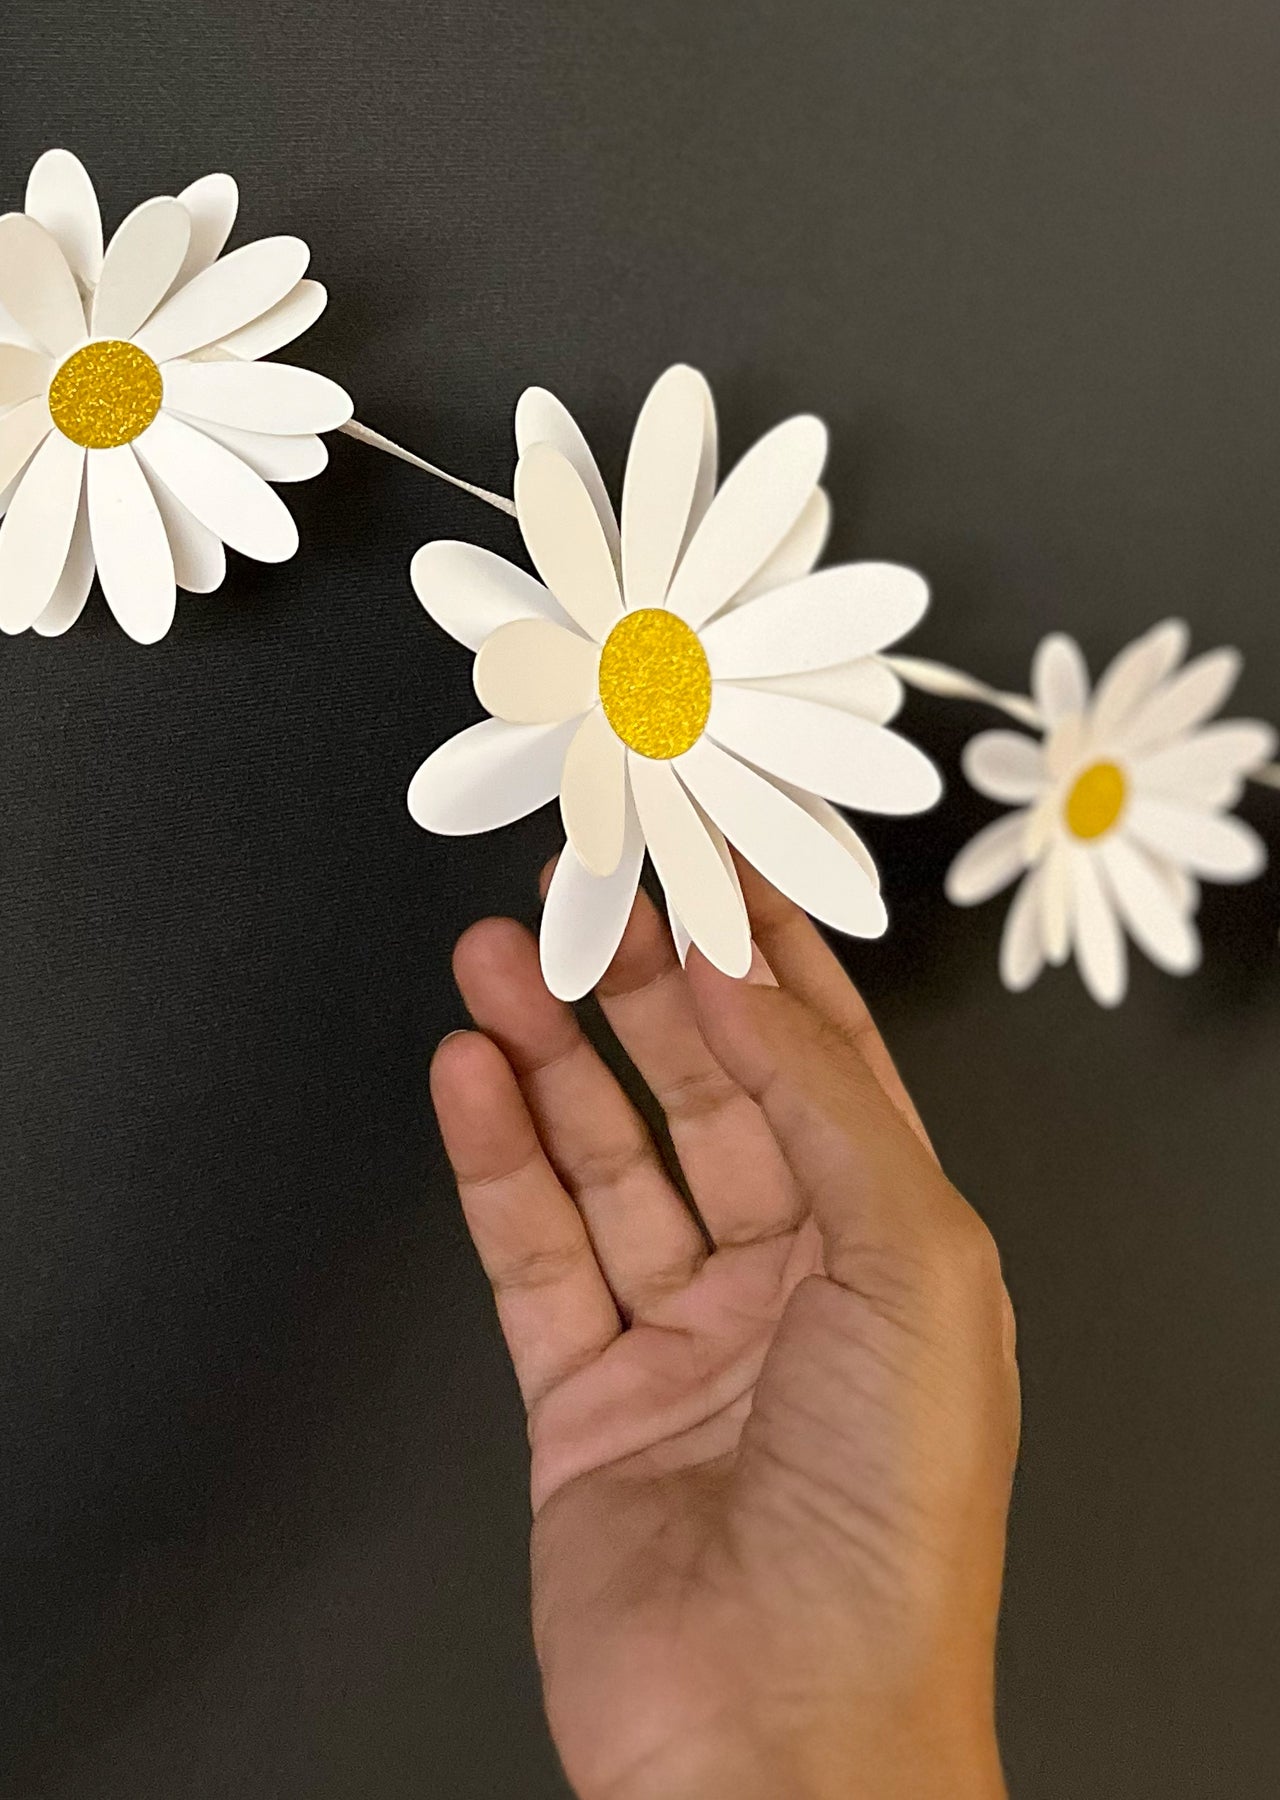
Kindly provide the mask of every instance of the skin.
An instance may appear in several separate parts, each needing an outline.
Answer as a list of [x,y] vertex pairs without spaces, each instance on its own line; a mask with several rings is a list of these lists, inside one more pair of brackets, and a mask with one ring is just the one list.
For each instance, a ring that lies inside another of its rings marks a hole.
[[513,920],[487,919],[459,940],[454,971],[476,1029],[444,1040],[432,1066],[432,1094],[468,1223],[488,1276],[527,1410],[532,1460],[534,1631],[552,1734],[580,1800],[827,1800],[991,1800],[1004,1794],[993,1720],[994,1641],[1020,1408],[1011,1312],[990,1233],[945,1177],[864,1004],[808,918],[743,867],[757,956],[748,982],[725,979],[694,951],[682,972],[665,927],[643,894],[597,997],[612,1030],[661,1106],[698,1218],[680,1195],[647,1128],[566,1007],[545,990],[533,937]]

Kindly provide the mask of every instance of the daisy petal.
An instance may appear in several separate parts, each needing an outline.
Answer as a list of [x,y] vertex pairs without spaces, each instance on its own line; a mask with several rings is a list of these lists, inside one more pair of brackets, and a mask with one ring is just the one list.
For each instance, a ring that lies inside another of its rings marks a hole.
[[1090,726],[1095,743],[1105,741],[1186,655],[1189,633],[1183,620],[1171,619],[1162,622],[1119,653],[1100,678],[1092,704]]
[[615,870],[605,879],[592,875],[577,858],[572,845],[567,842],[559,858],[547,892],[540,934],[540,956],[543,976],[550,991],[561,1000],[573,1002],[588,994],[609,968],[625,930],[638,889],[645,845],[635,808],[627,796],[623,847]]
[[532,386],[520,395],[515,414],[515,441],[519,458],[535,444],[542,443],[559,452],[576,470],[591,500],[616,567],[621,568],[620,535],[615,515],[596,461],[583,434],[566,407],[546,389]]
[[685,537],[700,472],[707,404],[707,382],[695,369],[677,364],[658,379],[640,410],[629,451],[623,488],[621,525],[624,604],[631,610],[663,606]]
[[176,280],[177,285],[183,285],[216,261],[230,236],[238,211],[238,189],[235,180],[226,173],[213,173],[200,178],[182,191],[176,198],[190,216],[191,226],[188,248]]
[[853,935],[878,938],[887,927],[887,916],[877,888],[862,865],[836,837],[770,782],[704,737],[675,763],[678,775],[695,799],[745,859],[772,884],[817,919]]
[[614,872],[622,855],[627,808],[626,754],[624,745],[610,727],[600,707],[595,706],[582,721],[565,756],[560,795],[562,817],[569,843],[586,869],[594,876],[607,877]]
[[1046,724],[1052,726],[1067,715],[1084,713],[1089,701],[1089,679],[1083,656],[1076,641],[1064,634],[1054,633],[1043,639],[1036,652],[1032,670],[1032,693]]
[[709,385],[704,380],[704,408],[701,450],[693,497],[681,551],[682,555],[702,521],[715,493],[718,474],[718,425],[714,399]]
[[1125,995],[1127,981],[1127,958],[1124,939],[1113,905],[1100,877],[1094,853],[1085,850],[1072,858],[1072,930],[1078,967],[1087,990],[1098,1004],[1108,1008],[1118,1005]]
[[861,866],[878,892],[881,884],[879,873],[870,850],[839,810],[823,799],[776,777],[764,776],[767,780],[826,830]]
[[66,565],[79,508],[85,451],[57,432],[50,432],[36,453],[9,506],[0,529],[0,629],[11,634],[27,629],[49,604]]
[[1043,970],[1045,954],[1041,931],[1042,891],[1042,865],[1034,868],[1025,876],[1015,895],[1005,922],[1000,949],[1000,974],[1003,985],[1011,992],[1021,993],[1033,984]]
[[21,212],[0,216],[0,304],[25,336],[58,358],[85,338],[85,315],[76,281],[55,238],[37,220]]
[[1167,871],[1118,833],[1113,833],[1099,846],[1102,865],[1120,916],[1132,938],[1156,966],[1175,974],[1189,974],[1199,965],[1201,953],[1199,936],[1189,912],[1167,880]]
[[515,472],[514,493],[519,522],[528,552],[540,576],[570,617],[597,641],[602,641],[623,613],[622,600],[611,551],[595,506],[581,476],[566,457],[548,444],[535,443],[521,455]]
[[962,757],[962,767],[972,786],[987,797],[1006,803],[1024,803],[1034,798],[1045,785],[1047,774],[1042,744],[1020,733],[1003,730],[992,730],[976,735],[965,747]]
[[871,655],[906,633],[920,620],[928,606],[928,587],[916,572],[890,564],[862,563],[832,567],[734,608],[707,626],[701,636],[714,680],[736,680],[822,669]]
[[298,550],[297,528],[284,502],[245,463],[196,428],[163,411],[133,444],[144,464],[205,527],[232,548],[261,562],[285,561]]
[[751,681],[742,684],[751,690],[787,695],[850,712],[879,724],[888,723],[900,710],[905,696],[901,681],[881,659],[873,656],[860,658],[834,667]]
[[630,784],[645,841],[663,888],[700,951],[725,974],[741,977],[747,973],[752,959],[748,920],[737,884],[671,765],[631,753],[627,759]]
[[1174,741],[1171,745],[1137,760],[1133,767],[1134,778],[1144,789],[1177,798],[1193,791],[1199,799],[1206,792],[1223,791],[1223,799],[1209,804],[1233,804],[1243,777],[1275,756],[1277,739],[1275,730],[1264,722],[1233,721],[1212,726]]
[[812,493],[792,528],[760,568],[728,604],[733,609],[763,594],[798,581],[811,573],[820,559],[829,535],[831,520],[831,503],[824,489],[818,488]]
[[[352,416],[352,403],[343,389],[329,379],[310,370],[286,364],[227,361],[178,361],[162,365],[165,407],[194,419],[270,434],[296,436],[336,429]],[[174,305],[191,291],[187,288],[175,296]]]
[[42,394],[22,402],[0,417],[0,490],[6,490],[21,474],[38,448],[54,428],[45,399]]
[[308,247],[297,237],[279,236],[248,244],[204,268],[173,293],[137,334],[137,345],[162,364],[220,341],[260,317],[292,291],[304,275],[309,259]]
[[410,814],[422,828],[441,835],[470,835],[489,831],[519,820],[557,797],[564,757],[577,726],[575,721],[553,726],[515,726],[489,718],[457,734],[428,757],[413,777],[407,797]]
[[499,628],[482,645],[474,663],[473,680],[478,699],[493,716],[517,724],[548,724],[582,716],[597,701],[599,652],[595,645],[577,633],[545,620],[518,620]]
[[667,598],[667,605],[695,629],[701,626],[754,576],[794,526],[818,482],[827,453],[827,431],[818,419],[802,415],[776,426],[739,461],[711,502],[703,520],[684,553]]
[[982,903],[1007,887],[1027,866],[1029,858],[1027,831],[1028,814],[1024,809],[996,820],[979,832],[956,856],[946,874],[944,888],[947,898],[954,906],[970,906]]
[[16,344],[0,342],[0,408],[8,408],[45,394],[50,373],[50,359],[39,350]]
[[62,573],[47,606],[33,622],[32,627],[36,634],[45,637],[61,636],[75,624],[82,612],[89,596],[96,567],[89,524],[87,494],[82,480],[78,512],[71,542]]
[[851,714],[805,700],[724,684],[715,684],[707,732],[718,743],[767,772],[828,799],[859,810],[896,814],[915,813],[934,805],[941,793],[941,779],[935,767],[914,744],[885,728]]
[[1133,798],[1125,814],[1125,829],[1150,850],[1199,875],[1218,881],[1232,883],[1252,880],[1266,865],[1266,849],[1254,830],[1238,818],[1197,809],[1139,793]]
[[1044,950],[1048,961],[1056,967],[1065,963],[1070,952],[1073,891],[1070,867],[1070,851],[1059,841],[1051,843],[1041,865],[1041,931]]
[[214,592],[222,583],[226,572],[225,549],[220,539],[197,520],[153,473],[148,471],[148,477],[169,543],[177,586],[187,592],[202,594]]
[[107,247],[91,310],[93,336],[130,340],[158,306],[176,278],[190,241],[191,217],[175,199],[161,198],[144,202],[123,221]]
[[1228,647],[1205,654],[1187,665],[1177,676],[1160,686],[1135,713],[1124,731],[1125,746],[1131,755],[1161,746],[1199,725],[1222,706],[1239,677],[1242,661],[1239,652]]
[[87,484],[90,524],[99,579],[110,609],[125,632],[138,643],[151,644],[163,637],[172,623],[177,602],[173,559],[164,525],[149,482],[131,446],[94,452],[88,459]]
[[689,950],[692,946],[692,939],[667,898],[666,906],[669,928],[676,953],[681,967],[686,967]]
[[328,464],[328,450],[322,439],[314,435],[287,436],[250,431],[200,420],[195,427],[234,453],[266,481],[284,483],[310,479],[322,472]]
[[310,278],[299,281],[293,290],[258,318],[219,341],[221,349],[244,360],[253,361],[271,355],[293,342],[311,328],[323,313],[327,304],[327,291],[322,283]]
[[56,239],[74,276],[87,288],[96,284],[102,268],[103,238],[100,210],[91,178],[78,158],[63,148],[44,153],[36,162],[29,177],[24,205],[26,213],[37,220]]
[[567,627],[569,620],[549,591],[538,581],[496,554],[467,542],[437,541],[422,546],[413,557],[409,575],[415,592],[433,621],[458,641],[475,652],[498,628],[520,619],[543,618]]

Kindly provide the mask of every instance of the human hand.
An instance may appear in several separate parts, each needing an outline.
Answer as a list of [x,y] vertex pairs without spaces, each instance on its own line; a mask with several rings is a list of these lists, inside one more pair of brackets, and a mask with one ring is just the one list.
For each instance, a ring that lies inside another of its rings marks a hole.
[[445,1039],[432,1066],[432,1094],[471,1232],[489,1277],[528,1413],[532,1459],[534,1631],[552,1734],[581,1800],[826,1800],[991,1800],[1004,1794],[993,1723],[994,1640],[1019,1410],[1011,1312],[990,1234],[943,1175],[867,1010],[810,921],[744,867],[758,964],[745,984],[724,978],[694,951],[682,972],[665,927],[643,892],[598,998],[610,1026],[660,1104],[705,1233],[682,1198],[643,1122],[574,1019],[542,984],[533,937],[511,920],[485,920],[459,940],[454,971],[478,1031]]

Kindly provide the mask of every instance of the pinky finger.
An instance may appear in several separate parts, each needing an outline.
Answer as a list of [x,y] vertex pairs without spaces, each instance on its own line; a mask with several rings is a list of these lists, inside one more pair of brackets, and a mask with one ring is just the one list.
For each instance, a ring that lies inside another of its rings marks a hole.
[[526,1407],[531,1410],[554,1386],[602,1353],[622,1330],[618,1313],[577,1210],[546,1159],[513,1072],[497,1045],[479,1033],[458,1033],[439,1046],[431,1068],[431,1095],[471,1236],[494,1293],[499,1319]]

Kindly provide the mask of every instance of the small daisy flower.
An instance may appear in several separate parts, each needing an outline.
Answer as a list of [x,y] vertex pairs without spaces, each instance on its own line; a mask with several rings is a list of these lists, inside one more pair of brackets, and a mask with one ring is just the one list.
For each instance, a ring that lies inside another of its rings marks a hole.
[[25,210],[0,219],[0,630],[56,635],[70,628],[84,607],[95,571],[116,619],[137,642],[156,642],[173,621],[177,588],[210,593],[225,577],[225,545],[264,562],[287,560],[298,546],[295,522],[268,482],[302,479],[320,472],[328,457],[318,435],[350,418],[351,402],[338,385],[308,370],[257,361],[313,324],[326,302],[322,286],[303,279],[309,252],[297,237],[263,239],[221,256],[236,214],[237,188],[227,175],[206,176],[176,198],[152,199],[131,212],[104,250],[97,199],[84,166],[64,150],[42,156],[31,174]]
[[956,858],[946,877],[947,896],[958,906],[981,903],[1023,877],[1006,920],[1000,958],[1001,980],[1015,993],[1031,986],[1046,963],[1062,965],[1073,953],[1088,992],[1104,1007],[1119,1004],[1127,985],[1126,932],[1157,966],[1177,975],[1196,969],[1202,952],[1194,917],[1199,898],[1198,877],[1231,884],[1252,879],[1265,866],[1265,848],[1251,828],[1228,812],[1239,799],[1247,775],[1274,755],[1277,734],[1265,724],[1245,720],[1207,724],[1229,695],[1241,668],[1237,651],[1219,648],[1182,667],[1189,636],[1182,621],[1160,623],[1117,656],[1092,693],[1083,656],[1072,638],[1055,633],[1041,642],[1032,668],[1033,703],[1043,728],[1043,742],[1007,729],[984,732],[967,744],[962,764],[977,791],[1018,808],[981,831]]
[[709,386],[695,370],[677,365],[658,380],[639,415],[627,461],[619,525],[585,438],[564,408],[542,389],[529,390],[517,408],[515,500],[522,535],[541,582],[477,546],[430,543],[415,556],[411,579],[430,616],[476,654],[473,685],[491,717],[442,745],[418,770],[407,796],[413,818],[430,831],[469,834],[507,824],[558,797],[567,838],[544,908],[540,953],[548,986],[564,999],[580,998],[603,974],[623,934],[647,850],[666,895],[681,953],[691,941],[727,974],[745,975],[751,959],[749,926],[728,845],[820,920],[855,935],[877,937],[887,926],[874,863],[833,802],[889,815],[918,812],[938,800],[941,779],[923,752],[885,726],[902,701],[902,685],[875,654],[917,624],[927,605],[927,586],[912,570],[874,562],[813,571],[826,537],[830,507],[819,485],[828,436],[817,418],[795,417],[764,436],[716,489],[716,418]]

